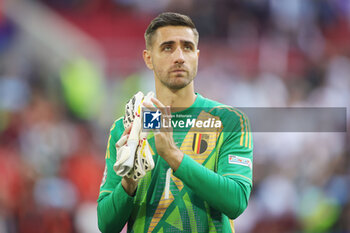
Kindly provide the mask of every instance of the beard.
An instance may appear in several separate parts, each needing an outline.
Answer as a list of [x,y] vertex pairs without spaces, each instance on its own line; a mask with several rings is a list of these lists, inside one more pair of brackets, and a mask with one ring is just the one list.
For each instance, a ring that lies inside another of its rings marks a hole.
[[177,76],[169,77],[170,75],[164,79],[162,77],[160,80],[162,84],[170,89],[178,90],[183,88],[190,84],[193,80],[194,79],[187,76],[188,77],[179,77]]
[[156,74],[161,83],[168,88],[174,90],[179,90],[185,87],[191,83],[194,79],[195,75],[196,77],[197,70],[195,70],[191,72],[186,69],[186,71],[179,73],[174,73],[169,71],[166,75],[162,75],[157,72]]

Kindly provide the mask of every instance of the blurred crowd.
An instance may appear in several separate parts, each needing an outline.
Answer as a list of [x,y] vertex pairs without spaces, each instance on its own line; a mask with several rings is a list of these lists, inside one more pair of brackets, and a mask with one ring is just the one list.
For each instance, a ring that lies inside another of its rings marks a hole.
[[[350,108],[350,0],[267,0],[257,1],[213,0],[154,0],[150,1],[132,0],[75,0],[30,0],[49,7],[51,14],[56,14],[100,43],[108,63],[102,71],[92,62],[82,57],[75,57],[55,68],[49,66],[48,57],[55,61],[55,54],[50,54],[44,58],[34,51],[37,47],[23,40],[25,32],[0,8],[0,233],[54,232],[98,232],[96,216],[97,199],[104,168],[105,148],[110,127],[115,119],[122,115],[126,101],[139,90],[146,92],[154,88],[152,73],[142,64],[141,51],[143,47],[143,33],[150,19],[161,11],[176,11],[190,15],[194,20],[200,34],[200,58],[198,75],[195,81],[196,91],[209,98],[237,107],[341,107]],[[248,208],[235,222],[236,232],[242,233],[255,232],[330,232],[341,233],[350,232],[350,159],[349,132],[254,132],[254,185]],[[347,114],[347,130],[349,130],[350,118]]]

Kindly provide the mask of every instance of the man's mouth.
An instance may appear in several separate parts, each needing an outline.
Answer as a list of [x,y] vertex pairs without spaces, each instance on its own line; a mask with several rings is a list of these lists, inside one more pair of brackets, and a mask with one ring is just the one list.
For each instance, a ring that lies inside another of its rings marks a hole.
[[186,72],[186,70],[182,69],[175,69],[170,72],[177,73]]

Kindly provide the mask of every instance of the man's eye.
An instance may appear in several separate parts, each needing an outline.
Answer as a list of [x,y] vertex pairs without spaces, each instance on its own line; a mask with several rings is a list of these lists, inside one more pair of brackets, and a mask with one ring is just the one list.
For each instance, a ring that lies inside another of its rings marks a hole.
[[162,49],[165,51],[170,51],[171,50],[171,46],[166,46]]
[[192,51],[193,49],[193,47],[189,45],[187,46],[185,46],[185,50]]

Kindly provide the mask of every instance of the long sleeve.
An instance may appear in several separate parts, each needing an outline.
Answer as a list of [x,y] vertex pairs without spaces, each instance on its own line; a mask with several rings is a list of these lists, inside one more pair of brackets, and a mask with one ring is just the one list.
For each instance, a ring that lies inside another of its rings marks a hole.
[[115,144],[118,139],[121,135],[124,129],[123,127],[122,120],[118,119],[114,124],[111,129],[109,137],[108,142],[106,153],[106,162],[104,175],[100,189],[100,194],[98,200],[97,214],[98,216],[98,226],[102,233],[117,232],[121,231],[124,226],[128,220],[131,214],[133,203],[134,198],[128,195],[125,191],[121,184],[122,177],[118,176],[113,170],[113,166],[116,160],[116,151]]
[[188,156],[185,155],[181,164],[177,171],[173,174],[180,179],[197,195],[204,200],[208,202],[209,205],[227,215],[229,218],[234,219],[238,217],[245,209],[247,207],[251,186],[248,182],[234,179],[220,175],[206,168],[198,163]]
[[98,203],[97,213],[98,215],[98,224],[99,228],[103,233],[112,232],[120,232],[128,220],[132,210],[133,202],[133,197],[129,196],[125,191],[120,182],[112,192],[102,198]]

